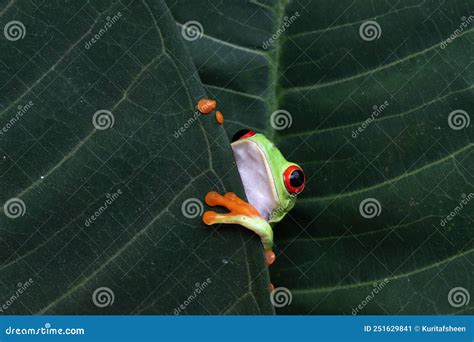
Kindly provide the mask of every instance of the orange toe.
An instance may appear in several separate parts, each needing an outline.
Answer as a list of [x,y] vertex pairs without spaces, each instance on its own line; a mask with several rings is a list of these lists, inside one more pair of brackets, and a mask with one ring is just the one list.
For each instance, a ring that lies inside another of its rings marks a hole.
[[274,252],[272,251],[265,251],[265,256],[267,265],[269,265],[273,264],[276,258],[276,256]]
[[214,191],[209,191],[205,197],[205,202],[210,206],[222,206],[227,208],[234,215],[260,216],[259,212],[250,204],[239,198],[235,193],[229,192],[223,196],[218,193]]
[[218,205],[221,201],[219,200],[223,197],[221,195],[214,191],[211,191],[206,194],[205,199],[206,204],[207,204],[210,206],[214,206]]
[[268,287],[270,292],[272,293],[274,290],[275,289],[273,284],[271,283],[270,282]]
[[238,198],[236,194],[232,192],[228,192],[223,196],[227,199],[234,200]]
[[217,213],[213,211],[207,211],[203,214],[202,218],[203,222],[207,225],[211,225],[214,224],[216,219]]

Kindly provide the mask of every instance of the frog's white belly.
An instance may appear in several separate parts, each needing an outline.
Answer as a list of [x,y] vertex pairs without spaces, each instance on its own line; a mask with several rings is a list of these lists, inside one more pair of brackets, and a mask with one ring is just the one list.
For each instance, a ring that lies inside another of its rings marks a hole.
[[247,198],[249,203],[255,207],[267,222],[278,205],[278,197],[272,174],[263,151],[259,148],[257,144],[248,140],[239,140],[231,144],[233,150],[234,156]]

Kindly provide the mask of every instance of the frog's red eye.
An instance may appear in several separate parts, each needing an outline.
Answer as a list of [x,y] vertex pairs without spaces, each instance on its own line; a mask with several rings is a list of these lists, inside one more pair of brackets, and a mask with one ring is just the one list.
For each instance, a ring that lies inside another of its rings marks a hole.
[[305,176],[303,170],[299,166],[295,165],[291,165],[284,171],[283,175],[285,186],[290,194],[297,194],[301,192],[304,188],[305,184]]
[[234,142],[238,140],[248,138],[256,134],[256,132],[248,129],[244,129],[240,130],[233,135],[232,142]]

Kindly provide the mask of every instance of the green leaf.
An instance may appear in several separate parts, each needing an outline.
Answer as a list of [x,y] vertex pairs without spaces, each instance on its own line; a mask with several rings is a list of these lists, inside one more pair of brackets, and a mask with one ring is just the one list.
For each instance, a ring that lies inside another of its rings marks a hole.
[[[2,28],[14,21],[21,22],[3,35],[0,43],[2,84],[1,100],[1,204],[6,204],[0,217],[0,308],[3,314],[175,314],[217,314],[224,313],[273,314],[268,294],[268,276],[259,239],[239,227],[227,227],[217,230],[205,226],[198,215],[205,193],[210,190],[243,192],[225,131],[210,117],[194,117],[194,103],[206,95],[169,10],[163,1],[139,1],[116,1],[53,3],[5,2],[1,10]],[[191,205],[186,218],[181,207],[190,199],[194,200],[194,212]],[[181,127],[187,127],[181,137],[177,132]]]
[[[448,294],[452,288],[463,287],[473,295],[474,235],[474,203],[469,200],[474,192],[474,125],[466,122],[473,115],[474,41],[473,2],[468,0],[438,1],[331,1],[327,0],[281,1],[226,1],[217,5],[210,1],[168,0],[179,29],[190,20],[200,21],[204,30],[203,38],[187,43],[200,77],[226,117],[226,130],[230,136],[236,129],[248,127],[263,131],[274,140],[288,159],[300,163],[306,172],[307,185],[295,208],[276,229],[277,261],[271,268],[272,283],[292,290],[293,302],[279,313],[344,314],[398,314],[473,313],[472,302],[457,307],[450,304]],[[273,130],[270,120],[271,113],[279,109],[289,111],[293,124],[283,130]],[[378,215],[368,219],[360,214],[359,206],[373,198],[379,203]],[[451,129],[449,117],[452,112],[460,120],[461,129]],[[276,41],[267,50],[263,45],[273,34]],[[370,36],[370,27],[364,31],[367,22],[375,27],[375,37]]]

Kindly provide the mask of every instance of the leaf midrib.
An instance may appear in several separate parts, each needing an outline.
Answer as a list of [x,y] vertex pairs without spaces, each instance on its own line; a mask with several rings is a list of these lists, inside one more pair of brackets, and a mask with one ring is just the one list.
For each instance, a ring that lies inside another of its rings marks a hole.
[[[270,63],[269,66],[270,71],[269,78],[269,85],[272,89],[265,103],[267,108],[267,112],[266,119],[264,123],[264,133],[273,143],[277,137],[274,130],[271,126],[270,121],[271,114],[275,111],[279,109],[280,103],[281,93],[283,89],[279,87],[279,81],[281,72],[282,48],[286,39],[286,31],[278,37],[275,43],[275,49],[269,53],[269,59]],[[289,1],[290,0],[278,0],[275,6],[274,11],[276,18],[273,32],[277,32],[284,22],[284,18]]]

